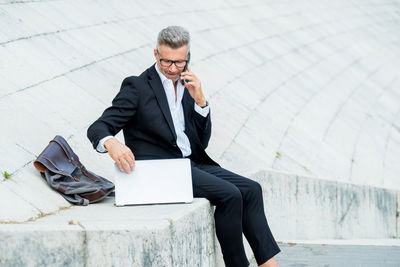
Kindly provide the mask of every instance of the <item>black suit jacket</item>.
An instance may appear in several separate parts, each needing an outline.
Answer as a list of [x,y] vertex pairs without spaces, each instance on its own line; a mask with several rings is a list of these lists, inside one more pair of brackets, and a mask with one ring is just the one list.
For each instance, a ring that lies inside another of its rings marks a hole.
[[[182,158],[182,154],[176,143],[176,135],[165,92],[154,64],[139,76],[133,76],[125,78],[122,83],[120,91],[113,100],[111,106],[105,110],[99,119],[98,119],[88,128],[87,135],[95,149],[102,138],[109,135],[115,136],[122,128],[126,145],[131,149],[134,154],[136,159],[155,159]],[[182,102],[184,112],[185,126],[185,132],[190,142],[192,153],[190,157],[193,161],[215,165],[218,165],[206,154],[205,149],[207,147],[211,134],[211,124],[210,113],[207,117],[203,117],[194,110],[194,101],[185,87]]]

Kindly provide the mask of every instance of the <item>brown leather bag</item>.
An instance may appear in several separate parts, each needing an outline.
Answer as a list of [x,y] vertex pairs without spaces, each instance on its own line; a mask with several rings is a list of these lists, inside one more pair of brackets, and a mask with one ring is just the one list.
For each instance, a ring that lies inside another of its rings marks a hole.
[[54,139],[50,141],[48,145],[37,158],[34,163],[35,168],[40,171],[41,175],[47,182],[49,186],[58,192],[68,201],[77,205],[87,205],[94,202],[100,201],[113,192],[114,188],[114,184],[106,179],[93,173],[86,169],[77,156],[73,151],[65,139],[61,136],[57,135]]

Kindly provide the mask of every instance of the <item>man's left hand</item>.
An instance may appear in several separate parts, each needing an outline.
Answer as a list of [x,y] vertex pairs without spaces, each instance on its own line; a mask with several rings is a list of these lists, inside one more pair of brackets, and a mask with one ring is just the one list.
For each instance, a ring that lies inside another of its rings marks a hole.
[[[191,72],[189,65],[186,72],[182,72],[180,76],[181,81],[183,81],[185,86],[188,90],[191,96],[194,100],[198,106],[203,107],[207,105],[206,102],[205,98],[202,91],[201,84],[200,80],[197,77],[193,72]],[[184,81],[186,80],[190,80],[188,82]]]

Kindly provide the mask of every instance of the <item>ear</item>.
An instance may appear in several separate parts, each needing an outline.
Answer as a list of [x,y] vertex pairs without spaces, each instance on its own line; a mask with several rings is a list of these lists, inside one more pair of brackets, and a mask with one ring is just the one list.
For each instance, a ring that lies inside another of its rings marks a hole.
[[154,49],[154,55],[156,62],[157,60],[157,49]]

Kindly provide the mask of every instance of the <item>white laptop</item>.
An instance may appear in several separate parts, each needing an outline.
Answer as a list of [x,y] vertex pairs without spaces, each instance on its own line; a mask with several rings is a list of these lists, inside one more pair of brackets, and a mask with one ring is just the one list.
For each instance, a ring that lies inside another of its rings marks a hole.
[[181,159],[141,160],[135,160],[135,170],[129,174],[120,171],[115,163],[115,202],[116,206],[148,204],[173,203],[188,203],[193,201],[192,181],[191,172],[191,165],[189,159],[185,158]]

